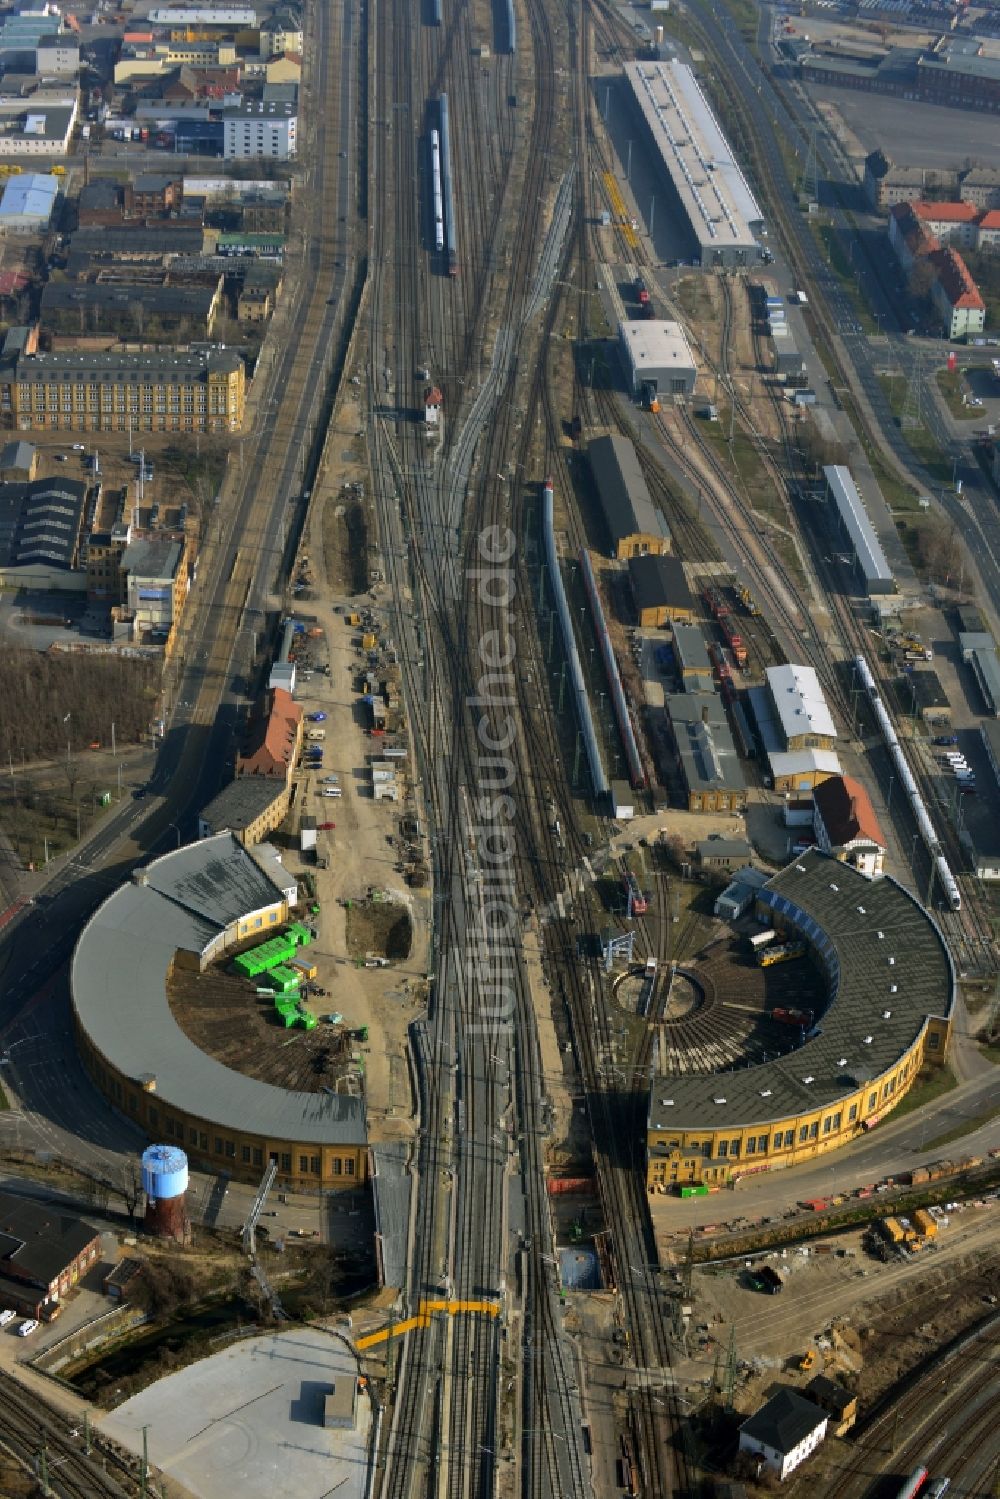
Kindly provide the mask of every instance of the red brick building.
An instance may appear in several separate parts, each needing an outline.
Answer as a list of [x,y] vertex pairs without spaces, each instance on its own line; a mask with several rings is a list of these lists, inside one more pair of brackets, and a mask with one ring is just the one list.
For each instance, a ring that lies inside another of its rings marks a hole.
[[101,1234],[94,1226],[74,1217],[51,1203],[43,1203],[0,1192],[0,1304],[29,1317],[52,1318],[59,1304],[100,1257]]

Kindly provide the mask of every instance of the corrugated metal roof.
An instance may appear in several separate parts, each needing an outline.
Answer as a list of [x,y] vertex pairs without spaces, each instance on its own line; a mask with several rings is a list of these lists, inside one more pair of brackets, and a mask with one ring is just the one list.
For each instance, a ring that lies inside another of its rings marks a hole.
[[106,1060],[125,1076],[155,1075],[157,1095],[166,1105],[222,1125],[279,1140],[364,1145],[367,1137],[363,1100],[339,1094],[288,1091],[238,1073],[205,1053],[183,1033],[172,1014],[166,994],[166,974],[178,949],[200,953],[238,918],[278,902],[282,894],[232,835],[226,833],[187,846],[157,859],[107,899],[83,930],[71,964],[72,1001],[81,1027]]
[[59,181],[48,174],[22,174],[8,179],[0,202],[0,220],[13,218],[32,217],[42,219],[47,223],[51,215],[59,189]]
[[759,895],[783,921],[793,921],[828,967],[832,1001],[821,1018],[821,1030],[799,1048],[780,1059],[725,1074],[663,1076],[654,1080],[650,1101],[649,1127],[667,1132],[760,1125],[814,1112],[854,1093],[869,1080],[884,1074],[913,1044],[929,1016],[948,1018],[953,1008],[954,974],[947,948],[933,920],[910,893],[888,876],[872,882],[853,868],[810,849],[768,882]]
[[851,542],[854,554],[869,589],[874,585],[878,591],[884,591],[884,585],[893,583],[893,576],[849,468],[842,465],[829,465],[823,469],[829,493]]
[[767,668],[765,674],[786,743],[789,739],[809,733],[836,738],[836,729],[814,668],[799,664],[787,664]]
[[703,249],[757,248],[752,226],[762,223],[762,213],[691,67],[679,62],[644,62],[626,63],[625,73],[694,233]]

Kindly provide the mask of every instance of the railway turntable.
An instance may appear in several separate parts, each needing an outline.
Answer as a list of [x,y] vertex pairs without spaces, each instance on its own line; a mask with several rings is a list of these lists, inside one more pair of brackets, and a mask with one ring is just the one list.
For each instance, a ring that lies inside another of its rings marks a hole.
[[[647,1187],[652,1193],[687,1184],[723,1185],[745,1175],[803,1162],[844,1145],[879,1124],[922,1075],[946,1062],[954,1000],[954,972],[948,949],[931,913],[905,888],[890,878],[871,880],[847,865],[811,849],[769,880],[756,895],[756,914],[774,925],[778,936],[762,953],[786,948],[786,960],[761,968],[753,953],[758,979],[788,986],[745,1025],[742,1044],[727,1030],[728,1052],[704,1048],[708,1065],[677,1068],[678,1049],[661,1045],[647,1116]],[[710,1023],[713,1013],[755,1002],[749,976],[721,1006],[708,1005],[686,1016],[674,1030]],[[809,966],[819,986],[808,998],[796,972]],[[786,1034],[768,1051],[763,1021],[772,1035]],[[697,1061],[697,1042],[683,1053],[689,1061]]]

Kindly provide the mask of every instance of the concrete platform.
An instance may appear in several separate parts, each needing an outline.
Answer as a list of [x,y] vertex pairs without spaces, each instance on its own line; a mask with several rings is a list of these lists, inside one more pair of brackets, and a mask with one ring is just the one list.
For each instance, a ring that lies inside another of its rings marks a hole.
[[157,1382],[116,1409],[100,1425],[133,1453],[142,1451],[142,1426],[148,1425],[149,1461],[168,1476],[177,1478],[199,1499],[273,1499],[274,1494],[294,1494],[297,1499],[319,1499],[335,1491],[339,1499],[360,1499],[365,1487],[371,1408],[365,1392],[358,1393],[356,1430],[325,1429],[323,1425],[324,1399],[334,1383],[357,1377],[357,1359],[341,1338],[320,1329],[304,1328],[247,1339]]

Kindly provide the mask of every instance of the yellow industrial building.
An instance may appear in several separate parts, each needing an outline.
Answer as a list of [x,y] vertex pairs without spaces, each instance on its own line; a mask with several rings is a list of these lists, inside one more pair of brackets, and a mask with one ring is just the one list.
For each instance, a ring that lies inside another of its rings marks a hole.
[[[750,1174],[796,1165],[844,1145],[877,1125],[899,1102],[922,1074],[946,1062],[954,997],[954,974],[949,952],[932,917],[909,892],[888,877],[875,881],[812,849],[775,876],[757,894],[757,912],[783,933],[805,943],[809,958],[825,975],[829,997],[824,1013],[803,1021],[804,1044],[770,1062],[725,1073],[665,1075],[653,1079],[647,1123],[647,1188],[652,1192],[686,1184],[720,1186]],[[777,1045],[790,1034],[788,1027],[773,1020]]]
[[222,349],[205,352],[86,353],[71,352],[19,354],[0,366],[0,410],[4,425],[17,431],[234,433],[241,430],[245,411],[246,379],[244,362],[237,353]]
[[167,992],[176,969],[200,974],[242,942],[277,932],[298,900],[297,884],[267,845],[249,851],[227,831],[166,854],[138,870],[97,909],[80,936],[71,964],[71,993],[78,1043],[85,1068],[109,1104],[155,1140],[181,1144],[195,1163],[246,1181],[259,1181],[270,1160],[275,1161],[278,1183],[305,1190],[349,1188],[367,1180],[368,1145],[364,1099],[325,1088],[314,1092],[290,1090],[235,1069],[199,1047],[177,1023]]

